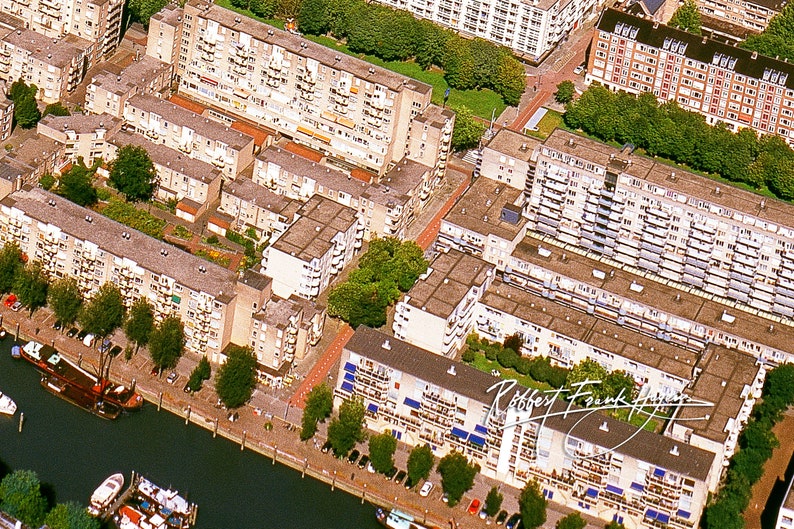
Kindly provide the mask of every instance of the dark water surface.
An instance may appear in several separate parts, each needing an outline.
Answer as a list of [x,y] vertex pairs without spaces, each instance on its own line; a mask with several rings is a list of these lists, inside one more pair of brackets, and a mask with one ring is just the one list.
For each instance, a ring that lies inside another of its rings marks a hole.
[[[86,505],[93,490],[110,474],[121,471],[128,479],[133,469],[161,486],[174,488],[199,506],[197,525],[198,529],[248,529],[291,528],[368,529],[377,527],[372,506],[338,490],[332,493],[329,486],[311,479],[302,479],[299,473],[248,450],[240,451],[239,446],[219,437],[213,440],[211,432],[194,425],[186,426],[182,420],[147,403],[141,411],[111,422],[100,419],[48,393],[40,387],[38,372],[27,361],[10,359],[11,337],[0,341],[0,390],[15,400],[19,408],[15,417],[0,416],[0,461],[12,469],[35,469],[43,483],[53,486],[57,502],[74,501]],[[25,416],[22,434],[17,432],[20,410]]]

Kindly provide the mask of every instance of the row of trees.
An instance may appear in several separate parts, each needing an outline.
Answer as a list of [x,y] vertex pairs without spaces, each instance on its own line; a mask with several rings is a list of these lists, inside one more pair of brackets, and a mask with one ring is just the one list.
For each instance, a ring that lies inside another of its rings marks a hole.
[[341,318],[355,328],[362,324],[372,327],[380,327],[386,323],[386,309],[398,299],[401,293],[409,290],[420,275],[427,271],[428,263],[424,257],[422,249],[413,241],[401,241],[397,238],[389,237],[381,239],[373,239],[367,252],[360,257],[358,268],[351,272],[347,280],[333,288],[329,294],[327,314]]
[[363,0],[302,0],[297,17],[300,31],[315,35],[331,34],[338,39],[345,39],[350,50],[356,52],[374,55],[386,61],[403,61],[412,59],[424,69],[436,66],[444,70],[446,80],[450,87],[463,90],[485,88],[491,89],[501,96],[507,105],[517,106],[525,88],[525,69],[509,49],[481,39],[466,39],[429,21],[416,19],[411,13]]
[[613,93],[601,85],[593,84],[576,100],[566,107],[564,122],[569,128],[581,130],[604,141],[616,141],[622,144],[628,143],[645,150],[649,156],[660,156],[691,167],[696,170],[719,175],[732,182],[742,183],[756,190],[767,188],[779,198],[787,200],[794,199],[794,152],[780,137],[769,135],[759,137],[750,127],[733,134],[725,125],[709,126],[702,115],[681,109],[675,102],[659,103],[651,92],[646,92],[637,97],[623,92]]
[[790,62],[794,62],[794,5],[790,4],[784,6],[780,13],[774,17],[772,19],[767,27],[762,33],[750,35],[745,41],[740,44],[741,47],[758,52],[769,57],[775,57]]
[[75,502],[60,503],[51,508],[41,489],[41,484],[38,476],[35,472],[28,470],[17,470],[6,475],[0,483],[0,511],[5,512],[24,523],[27,527],[41,527],[45,525],[51,529],[100,529],[100,520],[89,515],[85,507]]
[[713,503],[705,509],[703,526],[707,529],[744,529],[744,520],[742,513],[749,504],[753,484],[762,477],[764,462],[771,457],[773,449],[780,444],[772,430],[774,426],[782,417],[783,412],[794,403],[794,364],[783,364],[768,372],[761,400],[753,409],[751,416],[738,441],[739,449],[732,459],[722,486]]
[[467,363],[473,363],[476,359],[477,353],[483,353],[488,360],[497,362],[506,369],[515,369],[519,374],[529,376],[537,382],[549,384],[552,388],[559,388],[565,385],[568,373],[566,369],[556,366],[552,366],[548,358],[541,357],[531,358],[521,356],[520,352],[522,348],[523,341],[519,335],[513,335],[506,338],[503,344],[496,342],[491,342],[485,338],[481,339],[472,333],[467,339],[467,347],[462,356],[462,360]]

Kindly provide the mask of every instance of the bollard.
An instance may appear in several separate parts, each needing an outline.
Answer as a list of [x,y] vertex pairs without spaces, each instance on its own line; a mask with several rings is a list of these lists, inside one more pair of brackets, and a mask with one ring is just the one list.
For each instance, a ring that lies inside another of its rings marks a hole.
[[364,482],[362,490],[361,502],[362,506],[365,500],[367,484],[365,483]]
[[308,458],[305,457],[304,459],[304,463],[302,472],[301,477],[304,478],[307,470],[308,464]]
[[[426,524],[427,515],[428,513],[428,509],[425,509],[424,512],[423,520],[423,524]],[[395,499],[396,501],[396,496]]]
[[19,341],[20,325],[20,324],[18,321],[16,325],[15,337],[15,341]]
[[272,465],[276,465],[275,464],[277,457],[278,449],[277,445],[274,444],[273,450]]
[[18,432],[21,433],[22,431],[24,419],[24,412],[21,412],[20,415],[18,428]]
[[335,484],[337,475],[337,471],[335,470],[334,469],[333,476],[333,477],[331,489],[332,493],[335,489]]
[[186,409],[185,424],[186,425],[190,424],[189,423],[190,416],[191,412],[191,407],[189,404]]
[[158,412],[161,410],[163,397],[163,393],[161,392],[159,392],[158,403],[157,410]]
[[242,434],[240,450],[243,451],[245,448],[246,441],[246,437],[247,431],[245,430],[243,430]]
[[134,392],[136,388],[137,383],[136,378],[133,377],[131,383],[131,391]]
[[219,422],[218,418],[216,417],[214,421],[213,437],[214,439],[217,435],[218,428]]

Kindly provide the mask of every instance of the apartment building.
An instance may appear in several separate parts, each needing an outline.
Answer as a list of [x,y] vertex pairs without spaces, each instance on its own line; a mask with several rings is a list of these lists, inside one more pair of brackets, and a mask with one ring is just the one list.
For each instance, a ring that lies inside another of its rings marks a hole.
[[358,211],[364,226],[364,239],[369,240],[373,235],[405,238],[408,225],[426,205],[431,195],[427,190],[434,188],[434,174],[431,167],[404,158],[375,183],[376,175],[359,170],[341,171],[323,156],[314,156],[300,148],[282,143],[263,150],[257,157],[253,178],[253,182],[292,199],[304,201],[316,193]]
[[792,494],[792,483],[794,483],[794,478],[789,481],[787,490],[780,507],[778,513],[775,526],[776,529],[790,529],[794,524],[794,494]]
[[91,166],[97,159],[105,158],[108,140],[121,130],[122,120],[108,114],[74,114],[67,116],[57,116],[50,114],[41,119],[37,125],[38,134],[56,141],[62,146],[62,158],[55,163],[59,168],[69,163],[77,163],[80,158],[86,166]]
[[235,231],[243,233],[253,228],[259,240],[269,239],[277,239],[291,225],[302,203],[294,200],[255,183],[247,178],[239,178],[224,185],[218,210],[222,213],[229,215],[234,219],[232,227]]
[[10,84],[0,83],[0,141],[6,139],[10,136],[12,129],[14,106],[14,102],[7,97],[7,88],[10,88]]
[[4,160],[0,160],[0,199],[4,198],[15,191],[17,191],[21,188],[24,181],[24,174],[22,170]]
[[772,18],[779,13],[786,4],[785,0],[759,0],[737,3],[727,0],[698,0],[697,4],[701,13],[704,27],[726,30],[728,34],[746,37],[748,33],[759,33],[765,30]]
[[534,156],[540,141],[539,140],[511,130],[507,128],[501,128],[496,134],[481,150],[475,171],[476,176],[484,175],[489,179],[505,184],[509,187],[524,191],[529,195],[534,182],[535,164]]
[[146,136],[152,141],[182,152],[187,156],[213,165],[223,172],[224,178],[232,180],[254,161],[254,141],[252,137],[232,129],[223,124],[153,96],[137,94],[126,101],[123,114],[127,129]]
[[129,145],[144,148],[152,161],[157,174],[157,185],[154,195],[156,199],[166,202],[173,200],[180,202],[187,200],[196,205],[194,217],[200,216],[208,206],[219,198],[223,179],[223,175],[220,169],[209,163],[189,157],[184,153],[160,143],[154,143],[143,136],[126,131],[120,131],[109,140],[104,156],[107,161],[115,160],[119,148]]
[[[431,105],[432,88],[428,85],[306,40],[299,36],[272,27],[203,0],[191,0],[185,4],[177,72],[180,77],[180,93],[205,104],[217,106],[224,112],[260,123],[295,141],[321,151],[349,168],[360,167],[382,175],[395,163],[406,157],[421,163],[436,162],[431,168],[441,177],[455,116]],[[422,122],[413,123],[418,116],[426,116]]]
[[600,3],[593,0],[546,0],[542,1],[472,0],[457,1],[445,0],[434,2],[423,0],[379,0],[380,3],[411,12],[416,17],[427,19],[467,36],[478,37],[512,49],[515,53],[533,61],[543,60],[571,31],[577,28],[588,18],[594,15]]
[[[544,496],[556,502],[605,520],[615,520],[632,527],[657,527],[660,523],[681,529],[696,527],[709,492],[715,490],[720,474],[714,474],[714,454],[683,442],[646,431],[597,413],[581,413],[575,405],[571,413],[543,417],[555,404],[529,411],[516,410],[496,396],[500,379],[466,365],[460,364],[362,325],[343,349],[334,396],[339,400],[359,395],[365,401],[367,426],[374,431],[386,431],[410,445],[429,443],[438,457],[456,449],[479,463],[483,474],[520,488],[530,479],[537,478],[542,484]],[[556,412],[569,404],[560,402]]]
[[175,67],[179,59],[179,49],[181,44],[183,9],[172,3],[167,5],[157,13],[150,18],[146,50],[146,55]]
[[494,279],[494,267],[480,259],[455,250],[440,254],[433,260],[428,269],[396,305],[392,328],[396,337],[429,351],[452,358],[462,346],[473,328],[477,304]]
[[661,101],[676,101],[682,108],[702,114],[710,124],[725,123],[734,131],[747,126],[765,134],[777,134],[791,144],[794,140],[794,65],[714,40],[709,39],[609,8],[603,12],[594,32],[586,82],[596,81],[611,89],[637,94],[650,91]]
[[522,214],[525,201],[525,194],[523,190],[489,178],[477,178],[442,220],[436,244],[440,248],[454,248],[481,258],[503,270],[509,257],[526,232],[527,220]]
[[72,35],[91,43],[90,49],[86,56],[90,67],[108,57],[116,50],[121,36],[121,19],[124,2],[120,0],[70,0],[66,1],[50,0],[3,0],[0,4],[0,12],[10,15],[9,19],[15,27],[29,29],[44,36],[49,40],[62,38],[67,35]]
[[162,92],[171,85],[172,70],[174,66],[148,56],[144,56],[117,72],[106,69],[94,75],[86,89],[85,102],[84,106],[87,111],[98,114],[107,113],[122,119],[126,101],[131,97],[137,94],[156,95]]
[[2,27],[0,41],[0,78],[10,86],[15,81],[22,79],[28,84],[35,84],[38,88],[36,98],[45,103],[54,103],[59,101],[75,89],[82,80],[85,73],[85,65],[93,51],[93,42],[71,35],[61,38],[52,38],[28,29],[10,29]]
[[52,174],[60,167],[59,163],[63,160],[64,144],[38,134],[23,142],[10,152],[6,153],[2,160],[17,169],[23,178],[22,185],[36,186],[43,175]]
[[287,230],[263,252],[262,273],[273,279],[272,290],[275,295],[287,299],[294,295],[311,300],[315,299],[352,258],[354,254],[362,245],[363,229],[354,209],[315,194],[297,212],[297,218]]

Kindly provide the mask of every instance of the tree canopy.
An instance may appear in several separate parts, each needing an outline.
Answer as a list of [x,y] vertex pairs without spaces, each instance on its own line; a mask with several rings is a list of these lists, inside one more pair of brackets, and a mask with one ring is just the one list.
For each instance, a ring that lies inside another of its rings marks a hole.
[[794,61],[794,5],[788,3],[777,15],[773,17],[765,30],[761,33],[748,36],[746,40],[740,44],[741,47],[758,52],[769,57],[779,57],[780,60]]
[[205,356],[202,357],[192,371],[188,381],[187,385],[190,390],[195,392],[200,390],[205,380],[209,380],[211,376],[211,367],[209,361]]
[[[183,354],[186,341],[184,331],[184,327],[179,317],[174,314],[165,318],[151,331],[148,342],[150,354],[155,365],[162,370],[175,367],[179,359]],[[237,406],[231,406],[227,403],[227,407],[239,407]],[[237,402],[233,398],[231,402]],[[245,400],[247,401],[251,394]]]
[[578,512],[573,512],[562,518],[561,518],[556,522],[555,527],[557,529],[584,529],[587,523],[581,516]]
[[303,441],[315,436],[318,422],[322,422],[331,415],[333,408],[333,391],[327,384],[323,383],[314,386],[307,396],[305,401],[305,405],[302,418],[302,427],[300,437]]
[[100,529],[100,523],[99,519],[92,516],[88,513],[85,507],[75,502],[68,502],[56,505],[45,517],[45,525],[50,529]]
[[344,401],[341,405],[337,416],[333,418],[328,428],[328,440],[331,444],[334,454],[338,457],[344,457],[358,442],[365,440],[365,434],[363,428],[363,422],[365,415],[365,411],[363,400],[357,396]]
[[92,185],[92,179],[93,173],[80,162],[74,164],[66,171],[61,175],[57,189],[58,194],[79,205],[85,207],[93,205],[98,202],[98,196],[96,188]]
[[377,472],[385,474],[391,470],[394,466],[394,456],[397,446],[397,439],[388,431],[380,434],[371,436],[369,440],[369,453],[372,466]]
[[35,96],[38,90],[34,84],[28,85],[20,79],[14,82],[9,90],[9,98],[14,101],[14,120],[21,128],[26,129],[34,127],[42,117]]
[[529,529],[535,529],[541,526],[545,523],[547,514],[546,512],[547,502],[546,498],[542,495],[539,484],[535,479],[530,479],[522,490],[519,497],[519,506],[522,522],[522,527]]
[[467,149],[476,148],[486,129],[486,125],[476,118],[468,107],[461,105],[453,109],[456,113],[456,119],[451,142],[452,149],[456,151],[462,151]]
[[57,320],[61,322],[64,328],[72,324],[76,321],[82,306],[83,298],[76,281],[73,277],[64,277],[51,284],[48,290],[48,304],[53,311]]
[[497,486],[493,486],[489,491],[486,497],[485,502],[485,508],[486,514],[490,517],[496,516],[501,508],[504,497]]
[[18,245],[13,242],[6,242],[0,250],[0,293],[4,294],[9,292],[13,289],[16,278],[23,266],[22,253]]
[[[582,405],[589,399],[596,399],[603,400],[607,398],[615,398],[619,396],[626,401],[632,401],[635,386],[633,378],[622,371],[609,372],[599,363],[591,359],[585,359],[571,369],[566,378],[566,387],[572,394],[577,393],[582,396],[577,401]],[[574,384],[583,384],[575,387]]]
[[360,257],[358,268],[351,273],[347,280],[331,290],[328,302],[328,314],[339,317],[354,327],[363,324],[372,327],[380,327],[386,323],[386,309],[398,299],[401,293],[410,289],[420,275],[426,271],[428,265],[421,248],[412,241],[402,241],[392,237],[373,239],[367,252]]
[[47,502],[41,491],[41,486],[38,476],[34,471],[26,470],[17,470],[6,475],[0,483],[0,510],[18,519],[30,527],[40,527],[47,511]]
[[145,28],[148,28],[150,18],[168,4],[170,0],[129,0],[127,6],[132,20],[142,23]]
[[40,262],[35,261],[24,266],[17,275],[14,285],[14,290],[19,300],[25,307],[29,309],[31,316],[38,309],[46,305],[49,282]]
[[151,305],[143,296],[135,300],[129,310],[129,314],[124,326],[124,332],[129,341],[134,343],[136,353],[141,346],[145,346],[149,341],[151,334],[155,328],[154,313]]
[[256,384],[256,358],[251,347],[230,346],[227,355],[227,361],[217,369],[215,385],[216,391],[222,402],[230,409],[238,408],[250,400]]
[[128,201],[148,201],[152,196],[157,178],[157,173],[153,163],[148,153],[143,147],[131,145],[125,145],[118,150],[116,159],[110,163],[108,180],[109,184],[123,194]]
[[78,319],[83,329],[99,338],[103,338],[110,335],[124,323],[125,309],[122,295],[118,287],[111,282],[104,282],[90,301],[84,305]]
[[411,451],[407,463],[407,469],[408,479],[411,484],[415,485],[423,479],[427,479],[435,463],[435,459],[432,450],[428,444],[414,446]]
[[561,104],[566,104],[572,101],[575,95],[575,86],[573,82],[569,80],[564,80],[557,85],[557,90],[554,95],[555,101]]
[[470,463],[466,456],[458,452],[451,452],[440,460],[437,469],[442,479],[442,487],[445,493],[447,493],[449,506],[453,507],[459,502],[465,492],[472,488],[476,476],[480,469],[479,465],[475,463]]
[[42,117],[49,115],[60,116],[69,116],[70,112],[68,108],[64,106],[61,102],[55,102],[47,105],[43,113],[42,112]]
[[696,35],[701,35],[701,17],[698,5],[694,0],[684,0],[683,4],[677,9],[668,23],[668,26],[684,30]]

